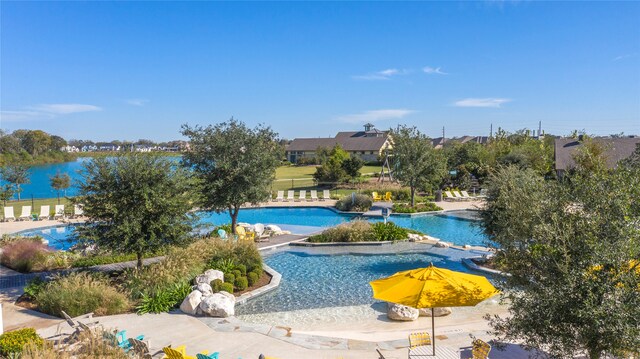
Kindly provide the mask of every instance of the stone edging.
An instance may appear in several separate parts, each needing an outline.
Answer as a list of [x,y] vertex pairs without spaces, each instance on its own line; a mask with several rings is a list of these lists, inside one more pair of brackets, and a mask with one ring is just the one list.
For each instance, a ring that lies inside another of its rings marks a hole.
[[483,257],[471,257],[469,258],[464,258],[461,260],[463,264],[464,265],[468,268],[472,270],[473,270],[490,274],[495,274],[505,276],[510,276],[510,274],[505,272],[500,271],[477,265],[472,259],[481,258]]
[[263,270],[271,276],[271,281],[266,285],[249,292],[243,294],[237,297],[236,298],[236,305],[243,305],[249,300],[256,297],[264,294],[274,290],[280,285],[281,278],[282,278],[281,274],[276,271],[267,265],[263,263]]
[[372,241],[368,242],[335,242],[321,243],[299,242],[290,242],[289,245],[292,246],[317,247],[336,246],[363,246],[372,245],[377,246],[393,244],[395,241]]

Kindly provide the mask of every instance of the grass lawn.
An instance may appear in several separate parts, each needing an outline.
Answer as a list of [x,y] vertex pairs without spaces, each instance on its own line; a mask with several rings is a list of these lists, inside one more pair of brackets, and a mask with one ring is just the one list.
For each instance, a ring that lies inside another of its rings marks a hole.
[[[316,166],[311,165],[309,166],[282,166],[276,169],[276,180],[287,179],[312,179],[313,175],[316,171]],[[363,175],[366,174],[371,174],[373,173],[378,174],[382,166],[363,166],[360,171]]]

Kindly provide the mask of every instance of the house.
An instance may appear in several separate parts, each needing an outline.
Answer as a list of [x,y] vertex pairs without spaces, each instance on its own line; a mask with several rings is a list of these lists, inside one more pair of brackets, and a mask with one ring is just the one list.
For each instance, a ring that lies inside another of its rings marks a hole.
[[61,147],[60,151],[61,150],[63,152],[73,153],[80,152],[80,149],[75,146],[71,146],[67,145],[68,146]]
[[[609,168],[614,168],[620,160],[627,158],[633,153],[640,144],[640,137],[629,137],[619,138],[602,137],[598,138],[593,138],[593,141],[604,146],[604,155],[606,159],[606,163]],[[555,140],[555,169],[558,177],[562,177],[565,171],[575,167],[574,156],[576,152],[583,144],[582,138],[577,139],[571,138],[560,138]]]
[[380,156],[384,155],[384,150],[392,148],[387,131],[376,130],[373,125],[369,123],[364,126],[364,131],[339,132],[332,138],[295,138],[286,148],[286,158],[292,163],[297,163],[302,159],[310,160],[315,158],[316,152],[319,148],[332,148],[339,145],[352,156],[356,156],[367,162],[371,162],[378,161]]

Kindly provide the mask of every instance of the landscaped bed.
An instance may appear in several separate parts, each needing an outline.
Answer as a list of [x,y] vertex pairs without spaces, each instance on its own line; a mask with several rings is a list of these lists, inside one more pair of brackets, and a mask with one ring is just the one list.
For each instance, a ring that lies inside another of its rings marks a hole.
[[393,222],[381,223],[383,222],[372,223],[365,220],[355,220],[326,230],[320,234],[314,235],[308,238],[307,242],[316,243],[341,242],[366,242],[389,241],[406,240],[409,232],[407,229],[397,226]]

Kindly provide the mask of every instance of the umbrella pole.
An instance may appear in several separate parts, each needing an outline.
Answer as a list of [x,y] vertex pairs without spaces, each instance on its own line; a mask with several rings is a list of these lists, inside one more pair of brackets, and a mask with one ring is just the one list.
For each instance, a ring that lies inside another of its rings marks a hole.
[[432,340],[433,352],[433,356],[435,356],[436,355],[435,350],[435,322],[434,309],[432,306],[431,310],[432,314],[431,319],[432,317]]

